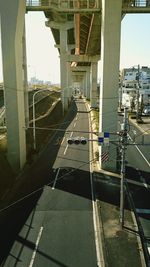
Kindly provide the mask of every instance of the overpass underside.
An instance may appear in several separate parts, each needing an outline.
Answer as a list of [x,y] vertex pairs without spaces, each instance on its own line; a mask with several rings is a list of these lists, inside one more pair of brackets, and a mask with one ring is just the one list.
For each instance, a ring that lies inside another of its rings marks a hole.
[[[68,110],[68,104],[75,86],[78,85],[86,98],[90,100],[92,108],[99,108],[99,132],[107,131],[113,133],[117,132],[117,116],[118,94],[119,69],[121,21],[126,13],[150,13],[150,1],[146,0],[122,0],[59,0],[15,0],[11,1],[7,0],[0,2],[3,67],[6,110],[7,131],[8,145],[8,158],[15,171],[22,168],[26,161],[26,139],[25,135],[28,119],[27,79],[25,35],[24,24],[25,13],[31,11],[44,11],[46,19],[46,25],[52,31],[55,42],[56,49],[58,49],[60,57],[62,100],[64,110]],[[112,160],[104,164],[101,160],[101,155],[107,148],[101,146],[99,150],[100,156],[100,166],[109,169],[115,169],[116,160]],[[97,75],[98,69],[97,67],[99,59],[101,62],[101,75],[100,93],[97,92]],[[109,151],[111,159],[116,159],[116,147],[111,144]],[[112,134],[112,141],[116,138]]]

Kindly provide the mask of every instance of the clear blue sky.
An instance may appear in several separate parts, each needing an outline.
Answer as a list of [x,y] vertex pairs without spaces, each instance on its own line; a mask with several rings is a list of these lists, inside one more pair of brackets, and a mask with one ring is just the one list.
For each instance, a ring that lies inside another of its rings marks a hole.
[[142,66],[149,66],[150,68],[150,26],[149,28],[150,22],[150,14],[133,14],[131,15],[126,15],[123,20],[122,22],[121,31],[121,47],[120,64],[120,68],[129,67],[133,67],[131,66],[139,64]]
[[[45,26],[46,19],[43,12],[29,12],[26,16],[26,29],[27,53],[28,75],[29,80],[31,77],[36,75],[37,78],[43,80],[49,80],[55,83],[59,82],[60,78],[59,59],[59,55],[57,50],[54,46],[54,42],[53,37],[49,28]],[[144,14],[138,15],[133,14],[131,15],[126,15],[122,21],[121,32],[121,45],[120,64],[120,68],[131,67],[134,65],[140,64],[142,66],[150,66],[150,26],[150,14]],[[2,79],[1,48],[0,50],[0,82]]]

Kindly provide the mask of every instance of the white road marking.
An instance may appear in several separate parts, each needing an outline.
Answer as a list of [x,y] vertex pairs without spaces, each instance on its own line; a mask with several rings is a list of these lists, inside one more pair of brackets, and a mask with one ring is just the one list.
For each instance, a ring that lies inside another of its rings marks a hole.
[[[66,153],[68,148],[68,144],[67,144],[65,149],[64,152],[64,156]],[[73,134],[73,133],[72,131],[69,138],[71,138]]]
[[136,144],[135,147],[136,147],[138,151],[141,155],[148,165],[150,168],[150,163],[149,162],[140,150]]
[[[150,168],[150,163],[149,162],[140,150],[136,144],[135,146],[136,148],[140,154],[146,162]],[[129,134],[130,139],[133,143],[134,144],[133,140]]]
[[52,190],[54,190],[56,185],[57,180],[59,173],[60,169],[60,167],[57,171],[54,182],[52,188]]
[[[100,230],[101,232],[102,226],[100,224],[98,213],[97,203],[94,198],[93,180],[93,172],[92,161],[92,156],[91,154],[93,150],[92,147],[92,142],[89,142],[89,148],[90,154],[89,152],[90,162],[90,173],[91,191],[92,198],[93,216],[93,221],[95,237],[96,254],[97,256],[97,266],[100,267],[105,266],[103,253],[103,249],[101,243],[102,245],[101,235]],[[89,137],[91,139],[92,139],[92,135],[90,132]],[[90,122],[90,117],[89,120],[89,125],[91,125]],[[89,115],[88,116],[89,118]],[[91,129],[90,130],[91,132]]]
[[35,258],[38,247],[41,237],[43,229],[43,227],[40,227],[40,230],[35,244],[35,248],[33,252],[32,257],[30,262],[29,267],[32,267],[34,263]]
[[63,144],[63,143],[65,139],[65,137],[63,137],[61,144]]
[[74,128],[76,125],[76,121],[74,124]]
[[64,151],[64,156],[66,154],[68,147],[68,143]]
[[[150,165],[150,164],[139,148],[136,144],[135,146],[136,148],[140,154],[146,162],[148,165],[149,167]],[[144,176],[143,178],[140,172],[140,178],[144,186],[144,187],[148,189],[149,185],[147,184],[145,178],[144,180]],[[133,143],[134,144],[133,140],[129,134],[128,135],[130,139]]]
[[98,228],[99,221],[97,208],[97,204],[94,200],[93,183],[93,179],[91,169],[90,167],[90,173],[91,189],[92,199],[93,215],[94,232],[95,234],[95,242],[97,258],[97,266],[99,267],[104,266],[103,263],[104,265],[104,260],[103,256],[102,247],[100,243],[100,225]]
[[73,132],[71,132],[70,137],[71,138],[73,134]]

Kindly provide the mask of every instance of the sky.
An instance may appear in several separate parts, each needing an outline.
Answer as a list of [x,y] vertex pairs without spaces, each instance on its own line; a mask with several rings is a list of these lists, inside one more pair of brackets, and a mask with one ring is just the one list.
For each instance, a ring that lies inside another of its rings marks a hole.
[[[46,27],[45,24],[46,19],[43,12],[28,12],[25,17],[26,21],[26,32],[27,56],[28,80],[35,75],[38,79],[46,81],[48,80],[54,83],[60,83],[60,62],[58,50],[53,46],[55,45],[53,37],[50,28]],[[126,15],[123,19],[121,25],[121,41],[120,64],[120,69],[137,65],[150,67],[150,48],[149,50],[150,42],[150,14],[133,14],[131,15]],[[0,39],[0,81],[4,80],[3,79],[2,70],[1,41],[1,37]],[[98,78],[100,78],[98,73]]]

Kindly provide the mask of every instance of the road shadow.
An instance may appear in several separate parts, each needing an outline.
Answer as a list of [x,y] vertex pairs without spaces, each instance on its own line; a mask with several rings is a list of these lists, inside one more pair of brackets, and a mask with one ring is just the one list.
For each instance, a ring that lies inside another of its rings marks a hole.
[[90,175],[88,171],[86,171],[70,167],[65,167],[57,169],[56,169],[52,176],[52,182],[49,184],[52,188],[53,186],[56,175],[58,172],[59,170],[59,176],[58,174],[55,188],[81,197],[86,198],[91,200],[91,190]]
[[145,182],[148,184],[146,185],[150,185],[150,171],[148,172],[143,170],[137,169],[136,169],[133,167],[128,165],[127,167],[126,165],[126,178],[130,180],[133,180],[139,182],[143,182],[145,179]]
[[39,199],[43,191],[44,186],[50,182],[50,175],[52,171],[52,167],[56,159],[61,143],[60,145],[57,138],[63,138],[66,129],[75,117],[77,113],[77,106],[73,101],[65,117],[61,124],[58,123],[57,128],[59,128],[63,131],[53,131],[52,135],[49,139],[47,143],[43,148],[43,149],[35,159],[33,163],[28,165],[18,176],[15,182],[3,200],[1,200],[0,207],[0,264],[2,264],[9,253],[12,245],[18,234],[22,228],[30,214],[36,206]]
[[[22,227],[25,223],[30,214],[36,205],[38,200],[40,197],[43,191],[43,189],[40,190],[33,194],[31,194],[27,197],[18,202],[6,209],[0,212],[0,262],[0,266],[4,266],[5,265],[5,261],[13,244],[16,239],[19,232],[21,231]],[[29,226],[27,236],[30,231],[32,227],[32,221],[31,219],[31,223]],[[18,252],[21,253],[21,251]]]

